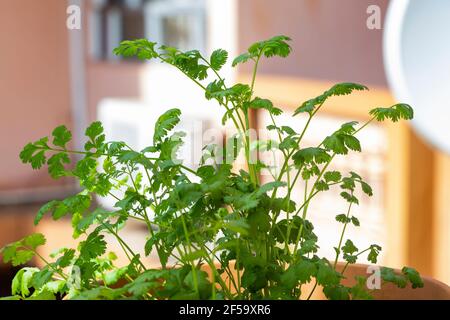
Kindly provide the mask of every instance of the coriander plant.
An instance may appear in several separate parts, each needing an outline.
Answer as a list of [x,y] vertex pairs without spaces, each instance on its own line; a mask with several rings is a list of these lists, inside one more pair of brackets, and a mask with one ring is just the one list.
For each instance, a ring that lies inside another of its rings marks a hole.
[[[288,56],[291,50],[287,36],[277,36],[270,39],[252,44],[247,51],[232,61],[232,67],[249,62],[253,67],[251,83],[227,86],[219,71],[227,61],[228,53],[220,48],[207,57],[195,50],[185,52],[143,39],[122,42],[113,52],[118,55],[146,60],[158,60],[176,68],[204,91],[205,99],[214,100],[224,110],[223,123],[231,122],[237,131],[222,148],[214,145],[204,146],[205,155],[196,169],[187,167],[174,156],[183,142],[183,133],[172,131],[180,121],[181,111],[172,108],[160,116],[155,125],[153,139],[144,150],[133,150],[123,141],[106,141],[101,122],[94,122],[86,130],[87,141],[83,150],[70,150],[71,132],[64,126],[57,127],[50,136],[26,145],[20,155],[21,160],[37,170],[47,164],[49,173],[53,178],[72,177],[79,181],[82,191],[63,200],[53,200],[43,206],[36,215],[35,224],[39,223],[45,214],[50,214],[56,220],[70,215],[73,228],[73,237],[80,240],[76,248],[62,248],[49,258],[41,256],[37,248],[46,242],[43,234],[33,234],[0,250],[4,260],[16,266],[26,264],[33,258],[41,259],[45,265],[42,269],[26,266],[18,272],[13,281],[11,299],[287,299],[310,298],[314,290],[321,288],[328,299],[371,299],[371,292],[366,287],[364,278],[358,278],[354,286],[348,287],[342,284],[348,266],[364,256],[374,264],[382,247],[375,244],[359,249],[346,235],[347,228],[360,226],[352,210],[359,203],[354,191],[359,188],[370,197],[372,188],[355,172],[346,173],[328,170],[335,156],[362,151],[357,134],[373,121],[413,119],[413,110],[409,105],[401,104],[370,110],[371,119],[365,123],[349,122],[327,136],[316,147],[305,147],[303,139],[312,120],[330,98],[368,89],[363,85],[352,83],[339,83],[318,96],[300,104],[292,116],[307,118],[306,126],[299,132],[290,127],[277,125],[277,117],[284,112],[267,99],[253,96],[258,65],[266,58]],[[308,220],[310,204],[318,194],[339,187],[343,201],[348,202],[348,211],[329,219],[341,222],[339,242],[335,246],[335,256],[332,260],[318,256],[318,240],[312,223]],[[129,220],[136,220],[148,229],[148,236],[145,246],[145,255],[157,254],[161,266],[148,269],[144,257],[136,253],[121,236],[121,230]],[[253,147],[260,143],[282,155],[282,164],[270,183],[260,183],[260,172],[267,166],[261,159],[253,160]],[[267,112],[273,123],[266,128],[274,132],[278,140],[270,144],[253,139],[250,134],[249,115],[251,109]],[[404,267],[400,273],[388,268],[381,268],[381,278],[402,288],[411,283],[414,288],[424,286],[420,276],[414,269]],[[115,253],[107,253],[106,233],[114,236],[129,261],[127,266],[115,266]],[[94,195],[114,197],[117,201],[113,212],[94,205]],[[233,170],[233,161],[241,152],[245,158],[245,170]],[[303,183],[304,198],[291,199],[293,188]],[[313,291],[305,292],[305,283],[314,283]],[[338,269],[340,259],[346,262],[345,266]],[[207,76],[213,76],[215,80],[208,82]],[[72,154],[81,157],[76,162]]]

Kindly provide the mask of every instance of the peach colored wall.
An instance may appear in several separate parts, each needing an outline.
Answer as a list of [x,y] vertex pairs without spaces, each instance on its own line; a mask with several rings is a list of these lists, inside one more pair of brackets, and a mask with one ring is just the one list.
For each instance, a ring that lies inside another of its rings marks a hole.
[[[97,107],[100,101],[104,98],[138,98],[140,95],[139,74],[142,69],[143,63],[116,61],[109,62],[103,61],[97,61],[92,58],[89,53],[89,33],[91,26],[89,23],[88,14],[83,15],[85,28],[84,28],[86,60],[86,77],[87,99],[88,117],[90,122],[96,120]],[[92,5],[91,1],[86,1],[84,9],[87,14],[92,10]]]
[[28,142],[47,134],[56,126],[62,124],[70,124],[70,103],[68,69],[68,36],[66,26],[66,1],[58,0],[47,0],[43,1],[29,0],[18,0],[10,1],[2,0],[0,11],[0,141],[1,148],[0,163],[0,190],[10,188],[29,187],[48,183],[49,179],[45,171],[35,172],[29,167],[20,163],[18,155],[22,147]]
[[123,62],[118,63],[96,62],[92,61],[87,63],[87,86],[89,117],[90,121],[96,119],[96,112],[98,104],[104,97],[131,98],[138,98],[140,95],[139,74],[142,69],[143,63]]
[[[386,85],[382,57],[382,30],[370,30],[366,28],[367,6],[374,4],[380,6],[383,19],[389,0],[284,0],[280,1],[266,0],[245,0],[238,1],[239,27],[239,47],[242,52],[253,42],[280,34],[285,34],[292,38],[293,53],[288,60],[282,62],[278,59],[265,60],[259,69],[263,73],[280,74],[327,80],[360,82],[375,85]],[[243,72],[249,72],[248,67],[243,67]]]

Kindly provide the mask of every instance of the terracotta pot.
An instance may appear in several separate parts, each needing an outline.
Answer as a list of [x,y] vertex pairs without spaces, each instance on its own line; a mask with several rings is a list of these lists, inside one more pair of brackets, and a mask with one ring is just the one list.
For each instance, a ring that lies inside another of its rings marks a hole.
[[[450,287],[447,285],[430,277],[422,276],[424,283],[424,287],[422,288],[413,289],[410,285],[405,288],[399,288],[392,284],[382,284],[381,289],[372,291],[371,293],[375,299],[380,300],[450,300]],[[352,286],[356,283],[355,276],[362,276],[366,277],[369,275],[367,272],[369,266],[362,264],[355,264],[347,266],[345,273],[346,278],[341,283],[347,286]],[[312,300],[326,300],[326,299],[321,286],[318,285],[311,297]],[[312,282],[302,286],[302,299],[306,299],[309,295],[314,286],[314,282]],[[342,270],[344,267],[344,263],[338,263],[337,270]],[[204,266],[204,270],[211,275],[210,269],[208,266]],[[396,272],[401,273],[398,269]],[[234,268],[230,268],[234,271]]]
[[[410,285],[405,288],[399,288],[392,284],[386,284],[382,285],[380,290],[376,290],[372,291],[374,298],[380,300],[450,300],[450,287],[443,283],[427,276],[422,276],[424,283],[424,287],[422,288],[413,289]],[[348,286],[355,284],[355,276],[366,276],[368,275],[367,271],[368,265],[358,264],[353,265],[349,265],[345,273],[347,279],[343,280],[343,284]],[[322,290],[317,290],[318,294],[313,297],[316,299],[325,299]],[[339,264],[338,270],[342,270],[344,264]],[[401,273],[398,269],[397,272]]]

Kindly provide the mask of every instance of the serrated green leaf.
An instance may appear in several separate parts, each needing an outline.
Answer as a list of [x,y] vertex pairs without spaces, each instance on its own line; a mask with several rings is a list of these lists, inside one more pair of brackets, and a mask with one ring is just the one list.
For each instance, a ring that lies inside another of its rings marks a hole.
[[154,135],[153,140],[155,144],[156,144],[161,141],[161,139],[165,137],[168,133],[171,130],[179,123],[180,119],[181,112],[180,110],[175,108],[176,109],[171,109],[167,111],[159,117],[155,125]]
[[252,109],[264,109],[268,111],[270,113],[277,116],[282,114],[282,110],[273,106],[273,104],[270,100],[257,97],[256,96],[248,105],[248,107]]
[[228,57],[228,53],[226,50],[220,49],[218,49],[212,52],[210,59],[210,64],[213,69],[217,71],[219,71],[226,62]]
[[62,152],[55,154],[48,159],[48,171],[51,176],[51,177],[55,179],[66,175],[65,164],[69,164],[70,163],[70,159],[67,153],[63,152]]
[[39,233],[35,233],[24,238],[22,241],[24,245],[30,248],[35,249],[39,246],[44,245],[46,242],[46,240],[43,234]]
[[33,259],[35,254],[33,251],[24,249],[20,249],[22,250],[17,250],[14,256],[12,257],[11,262],[13,266],[17,266],[26,264],[27,263]]
[[394,270],[391,268],[386,267],[382,267],[380,271],[381,278],[385,281],[388,282],[395,284],[397,287],[401,288],[405,288],[407,284],[407,279],[404,275],[400,275],[396,274]]
[[403,267],[402,269],[402,273],[406,276],[411,283],[413,289],[414,288],[420,288],[424,287],[424,283],[419,273],[413,268],[407,267]]
[[382,248],[380,246],[376,245],[371,245],[370,248],[367,260],[373,263],[377,263],[378,255]]
[[80,257],[86,260],[89,260],[96,257],[100,256],[106,252],[106,243],[103,236],[96,231],[90,234],[89,234],[86,240],[81,242],[79,245]]
[[342,223],[346,223],[350,222],[350,218],[347,217],[346,214],[340,214],[335,217],[335,220]]
[[232,65],[234,67],[238,65],[239,64],[247,62],[248,60],[253,58],[254,57],[250,54],[248,53],[244,53],[238,56],[233,60]]
[[341,197],[345,199],[346,201],[350,203],[359,204],[359,200],[353,195],[349,194],[349,193],[344,191],[340,193]]
[[388,108],[376,108],[372,109],[369,113],[376,118],[377,121],[383,121],[389,119],[394,122],[401,120],[399,119],[409,120],[413,119],[414,115],[414,111],[410,105],[401,103],[402,104],[397,104],[392,106]]
[[324,286],[335,285],[339,284],[340,278],[340,274],[334,270],[334,268],[326,261],[321,260],[318,264],[318,269],[316,279],[317,279],[317,283]]
[[155,45],[157,44],[146,39],[136,39],[134,40],[126,40],[121,42],[120,45],[113,50],[114,54],[119,56],[128,57],[136,56],[141,60],[149,60],[158,57],[158,53],[155,50]]
[[305,148],[298,151],[293,155],[293,158],[295,165],[299,167],[304,165],[306,163],[314,163],[319,164],[328,162],[331,158],[331,156],[324,149],[315,147],[308,147],[310,148]]
[[360,225],[359,219],[353,216],[351,217],[351,221],[353,225],[359,227],[357,226],[361,226]]
[[336,171],[329,171],[324,174],[324,178],[326,181],[327,182],[336,182],[340,181],[342,176],[340,172]]
[[355,90],[357,91],[368,90],[368,88],[362,85],[353,83],[340,83],[335,85],[331,88],[323,93],[323,94],[316,97],[312,99],[306,101],[296,109],[293,116],[306,112],[312,114],[316,109],[318,107],[324,104],[327,99],[333,96],[338,96],[351,94]]
[[373,194],[372,187],[371,189],[370,185],[363,181],[360,181],[361,187],[364,193],[368,195],[368,196],[372,196]]
[[53,139],[53,144],[60,147],[64,149],[66,148],[66,144],[71,141],[72,137],[72,135],[70,131],[63,125],[62,125],[55,128],[52,133]]
[[345,245],[341,248],[343,252],[351,255],[352,254],[357,252],[358,250],[358,248],[354,245],[352,241],[348,239],[345,243]]
[[54,200],[52,200],[41,207],[38,212],[34,220],[34,224],[37,225],[39,224],[45,214],[49,212],[53,212],[55,209],[60,203],[60,201]]

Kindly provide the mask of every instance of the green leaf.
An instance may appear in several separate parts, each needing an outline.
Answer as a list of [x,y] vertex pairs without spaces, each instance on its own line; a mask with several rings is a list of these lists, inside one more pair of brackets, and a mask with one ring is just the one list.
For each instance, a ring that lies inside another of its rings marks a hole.
[[103,236],[96,231],[89,235],[85,241],[83,241],[79,244],[80,258],[87,260],[98,257],[105,253],[106,249],[106,243]]
[[161,141],[168,133],[171,130],[180,122],[180,118],[181,112],[180,110],[175,108],[176,109],[171,109],[167,111],[159,117],[155,125],[154,135],[153,140],[155,144]]
[[296,134],[295,130],[288,126],[281,126],[281,130],[287,134],[290,135],[296,135]]
[[247,235],[250,226],[249,225],[244,219],[238,219],[236,220],[231,220],[224,222],[223,226],[225,226],[223,227],[232,231],[243,235]]
[[351,135],[342,135],[344,140],[345,145],[351,150],[361,152],[361,146],[359,140],[355,137]]
[[355,277],[356,281],[356,284],[352,287],[350,289],[353,301],[354,300],[373,300],[373,298],[369,293],[367,287],[367,281],[366,277],[358,276]]
[[316,239],[309,239],[302,242],[299,250],[298,251],[300,255],[305,255],[311,253],[315,253],[317,252],[319,247],[318,247]]
[[35,254],[33,251],[29,250],[17,250],[15,254],[11,261],[13,266],[15,266],[22,265],[27,263],[32,260]]
[[302,259],[296,266],[296,275],[299,282],[303,284],[309,282],[314,275],[316,274],[317,270],[317,269],[316,265],[312,262],[305,259]]
[[55,154],[48,159],[48,171],[52,178],[58,178],[66,175],[66,172],[64,164],[66,164],[70,163],[70,160],[68,154],[64,152],[60,152],[60,153]]
[[349,300],[350,298],[350,288],[346,287],[342,285],[335,285],[333,286],[325,286],[323,290],[324,293],[327,298],[331,300]]
[[50,266],[46,266],[46,267],[38,272],[34,273],[33,278],[31,282],[31,285],[36,289],[40,289],[48,283],[51,279],[54,273],[50,268]]
[[362,91],[367,90],[369,89],[365,86],[360,84],[352,83],[341,83],[334,85],[332,88],[327,91],[327,95],[330,96],[337,96],[348,95],[352,93],[354,91]]
[[285,137],[282,142],[278,146],[280,150],[285,150],[294,149],[298,147],[297,139],[296,139],[293,137]]
[[183,261],[188,262],[194,261],[204,257],[207,257],[207,254],[205,250],[201,249],[191,252],[186,254],[182,256]]
[[27,297],[30,293],[30,290],[32,278],[35,273],[39,271],[39,268],[26,267],[19,270],[19,271],[14,278],[12,284],[12,294],[14,295],[19,294],[23,297]]
[[335,285],[339,284],[340,278],[341,278],[340,274],[336,271],[334,269],[329,263],[328,261],[320,260],[318,263],[318,270],[316,278],[317,279],[317,283],[323,286]]
[[257,194],[257,195],[261,195],[265,194],[269,191],[274,190],[272,189],[283,187],[287,185],[285,182],[279,181],[273,181],[263,185],[258,189]]
[[[314,228],[313,224],[309,220],[304,220],[298,216],[294,216],[293,218],[288,221],[284,219],[278,222],[277,226],[274,230],[274,239],[280,243],[284,243],[286,242],[294,244],[299,240],[303,242],[310,240],[313,240],[315,244],[317,241],[317,236],[313,233]],[[290,226],[290,231],[288,240],[286,239],[287,231]],[[309,245],[315,246],[310,243]],[[302,231],[300,234],[300,229]]]
[[[41,294],[47,292],[49,292],[53,294],[61,293],[63,290],[66,284],[66,281],[62,280],[56,280],[54,281],[50,281],[46,283],[38,297],[41,301],[43,298]],[[47,294],[48,298],[49,296],[51,300],[55,298]]]
[[[183,282],[188,287],[195,292],[194,290],[198,289],[199,296],[197,297],[200,299],[209,299],[211,295],[212,290],[212,286],[208,279],[208,275],[206,272],[196,269],[195,270],[191,270],[185,278]],[[195,278],[194,276],[195,273]]]
[[349,121],[351,122],[344,123],[339,130],[340,133],[349,134],[354,134],[356,130],[354,127],[359,123],[356,121]]
[[108,211],[102,208],[96,208],[93,212],[85,216],[79,221],[75,227],[76,231],[80,234],[84,232],[92,225],[97,221],[97,222],[101,223],[108,217],[112,217],[116,214],[113,212]]
[[354,245],[352,241],[348,239],[345,244],[342,248],[342,252],[346,253],[347,254],[352,254],[358,251],[358,248]]
[[123,268],[118,268],[106,273],[104,276],[104,281],[107,286],[110,286],[115,284],[121,279],[122,279],[127,272],[128,271],[128,267],[121,267]]
[[368,196],[372,196],[373,194],[372,187],[371,189],[370,185],[363,181],[360,181],[361,187],[364,193],[368,195]]
[[344,133],[349,132],[353,130],[351,126],[347,124],[347,126],[343,126],[338,130],[331,135],[325,138],[323,142],[324,147],[338,154],[347,154],[349,149],[360,152],[361,150],[361,146],[359,140],[351,134]]
[[228,52],[222,49],[218,49],[212,52],[210,59],[210,64],[213,69],[217,71],[219,71],[226,62],[228,57]]
[[397,104],[392,106],[388,108],[376,108],[372,109],[369,113],[376,118],[377,121],[383,121],[389,119],[394,122],[401,120],[399,119],[409,120],[413,119],[414,115],[414,111],[410,105],[401,103],[402,104]]
[[306,112],[312,114],[316,109],[318,107],[323,105],[327,99],[333,96],[338,96],[351,94],[354,90],[358,91],[367,90],[369,89],[367,87],[359,84],[351,83],[340,83],[335,85],[331,88],[323,93],[323,94],[316,97],[312,99],[306,101],[295,110],[293,116]]
[[259,56],[264,56],[268,58],[273,56],[286,57],[290,54],[291,50],[290,46],[287,42],[291,40],[288,36],[279,35],[271,38],[267,40],[257,42],[253,44],[248,48],[248,52],[242,54],[237,57],[233,60],[232,66],[234,67],[240,63],[244,63],[251,59],[256,60]]
[[34,250],[39,246],[45,244],[45,237],[41,234],[37,233],[28,236],[14,243],[9,244],[1,249],[0,252],[3,256],[3,261],[6,263],[11,262],[13,266],[25,264],[31,260],[35,254]]
[[419,273],[413,268],[407,267],[403,267],[402,269],[402,273],[406,276],[411,283],[412,284],[412,288],[420,288],[424,287],[424,283]]
[[351,221],[353,225],[359,227],[357,226],[361,226],[360,225],[359,219],[353,216],[351,217]]
[[281,282],[283,286],[290,290],[297,286],[299,283],[303,284],[307,283],[312,280],[310,279],[315,276],[317,272],[317,268],[314,263],[306,259],[301,259],[297,264],[291,264],[287,270],[282,274],[281,278]]
[[226,98],[226,99],[237,104],[242,104],[249,99],[251,95],[251,91],[249,86],[245,84],[238,83],[230,88],[221,89],[223,88],[216,87],[212,90],[205,93],[206,97],[209,99],[215,98],[219,101],[221,101]]
[[346,154],[348,153],[348,149],[345,145],[344,140],[341,135],[336,134],[332,134],[334,135],[329,136],[324,139],[323,144],[325,148],[334,152],[337,154]]
[[95,121],[85,130],[85,134],[90,140],[86,142],[84,147],[86,151],[89,151],[94,148],[98,150],[102,148],[105,139],[105,135],[103,133],[104,130],[101,122],[99,121]]
[[347,217],[346,214],[340,214],[335,217],[336,221],[343,223],[348,223],[350,222],[350,218]]
[[349,194],[349,193],[344,191],[340,193],[341,197],[345,199],[346,201],[350,203],[359,204],[359,202],[357,198],[353,195]]
[[158,53],[155,51],[155,47],[156,43],[155,42],[151,42],[146,39],[137,39],[135,40],[130,40],[122,41],[118,47],[113,50],[114,54],[119,56],[128,57],[136,56],[141,60],[147,60],[158,57]]
[[314,163],[319,164],[328,162],[331,158],[331,156],[327,153],[325,149],[314,147],[308,147],[310,148],[305,148],[298,151],[293,155],[294,162],[296,166],[300,167],[304,165],[306,163]]
[[23,163],[30,163],[33,169],[38,169],[42,167],[46,162],[45,151],[49,149],[47,142],[49,138],[45,137],[38,140],[33,143],[29,143],[24,147],[19,156]]
[[400,275],[396,274],[394,270],[391,268],[386,267],[382,267],[380,271],[381,278],[385,281],[388,282],[395,284],[397,287],[401,288],[405,288],[407,284],[407,279],[404,275]]
[[324,174],[324,179],[325,177],[326,182],[337,182],[341,180],[341,173],[337,171],[329,171]]
[[278,36],[275,36],[267,40],[257,42],[253,44],[248,48],[248,52],[253,56],[263,55],[268,58],[273,56],[286,57],[290,54],[291,50],[290,46],[287,42],[291,40],[289,37],[282,35]]
[[54,200],[52,200],[41,207],[38,212],[35,218],[34,223],[36,226],[40,222],[44,215],[49,212],[53,212],[55,209],[60,203],[60,201]]
[[75,250],[73,249],[63,249],[62,253],[63,252],[64,252],[62,256],[57,259],[56,264],[57,265],[62,268],[64,268],[70,265],[72,260],[75,256]]
[[238,56],[233,60],[232,65],[234,67],[238,65],[239,64],[247,62],[248,60],[253,58],[254,57],[250,54],[246,52]]
[[35,233],[24,238],[22,241],[24,245],[33,249],[33,250],[37,248],[37,247],[45,244],[46,242],[46,240],[43,234],[39,233]]
[[92,123],[91,123],[89,127],[85,130],[85,135],[91,139],[91,140],[95,140],[97,137],[103,133],[103,127],[101,122],[100,121],[96,121]]
[[346,177],[342,179],[341,188],[344,189],[354,191],[355,187],[355,179],[351,177]]
[[264,109],[268,111],[269,113],[277,116],[282,114],[282,110],[273,106],[273,104],[270,100],[257,97],[256,96],[248,105],[248,107],[252,109]]
[[371,244],[367,260],[373,263],[377,263],[377,261],[379,253],[382,249],[380,246],[373,244],[372,246]]
[[329,185],[324,181],[322,180],[315,183],[315,189],[318,191],[324,191],[329,190]]
[[60,147],[64,149],[66,148],[66,144],[72,139],[72,135],[70,131],[63,125],[62,125],[55,128],[52,133],[53,137],[53,144]]

